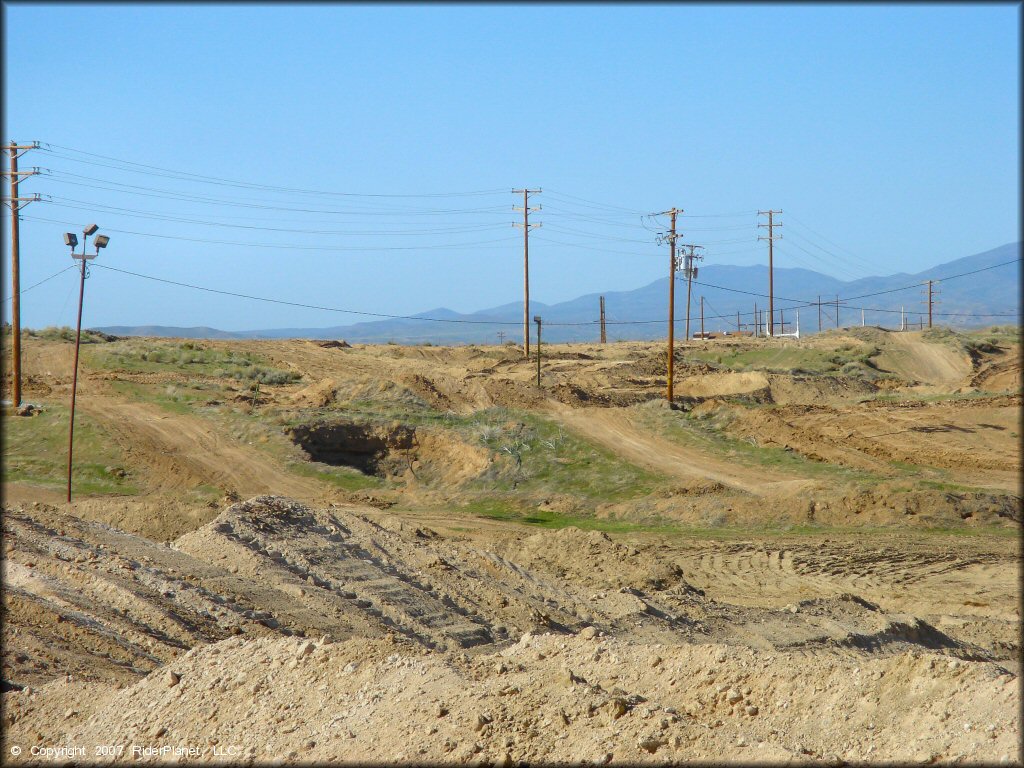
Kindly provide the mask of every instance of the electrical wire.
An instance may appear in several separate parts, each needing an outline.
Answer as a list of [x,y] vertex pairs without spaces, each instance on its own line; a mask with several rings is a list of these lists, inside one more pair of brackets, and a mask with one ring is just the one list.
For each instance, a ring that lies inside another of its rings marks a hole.
[[[106,231],[121,234],[127,234],[146,237],[209,244],[238,246],[248,248],[261,248],[281,251],[286,250],[336,252],[397,251],[412,251],[442,249],[477,248],[483,245],[514,241],[519,241],[517,237],[512,237],[455,244],[431,244],[412,246],[319,246],[310,245],[258,243],[218,240],[142,232],[105,227]],[[70,226],[77,226],[76,223],[34,216],[23,216],[24,219],[54,223]]]
[[[44,152],[74,162],[163,177],[218,185],[287,193],[326,196],[382,198],[424,198],[477,196],[509,193],[507,189],[497,189],[439,193],[391,194],[359,193],[286,187],[234,180],[158,167],[43,142],[39,148]],[[114,166],[69,156],[53,151],[53,148],[87,156],[108,160],[119,164]]]
[[[215,294],[301,308],[379,318],[457,324],[501,326],[520,326],[520,321],[502,321],[476,320],[453,318],[438,318],[426,316],[410,316],[336,308],[240,293],[166,279],[96,263],[92,266],[103,269],[157,282]],[[574,327],[598,325],[599,320],[581,322],[547,323],[548,327]],[[664,319],[605,322],[606,324],[623,325],[654,324],[664,322]],[[1017,316],[1009,314],[971,314],[939,313],[943,316],[991,317]],[[715,315],[709,319],[722,319],[725,315]],[[741,313],[741,317],[745,316],[752,313]],[[676,321],[684,319],[676,317]]]
[[[53,279],[63,273],[78,266],[75,264],[70,264],[52,275],[26,288],[20,290],[18,296],[23,295],[29,291]],[[2,299],[2,302],[13,301],[13,293],[12,295]]]
[[[383,210],[376,209],[362,210],[347,210],[316,208],[306,208],[283,205],[271,205],[254,198],[221,198],[137,185],[85,176],[52,169],[41,169],[48,172],[44,176],[54,182],[99,190],[179,201],[278,211],[356,216],[427,216],[508,212],[511,206],[500,205],[472,208],[448,209],[423,209],[415,208]],[[64,176],[95,182],[109,186],[99,186],[62,178]]]
[[130,217],[170,222],[274,232],[320,235],[381,236],[420,236],[440,234],[458,234],[492,229],[507,228],[509,222],[443,228],[408,230],[381,230],[361,231],[339,230],[320,230],[274,227],[270,227],[186,218],[163,214],[156,212],[112,206],[60,196],[51,196],[55,206],[78,210],[103,210]]
[[296,302],[217,289],[166,279],[100,264],[94,264],[99,268],[157,282],[173,285],[216,294],[300,308],[389,319],[400,319],[433,322],[465,324],[500,325],[518,326],[522,324],[517,321],[481,321],[464,319],[438,318],[419,316],[408,316],[344,309]]

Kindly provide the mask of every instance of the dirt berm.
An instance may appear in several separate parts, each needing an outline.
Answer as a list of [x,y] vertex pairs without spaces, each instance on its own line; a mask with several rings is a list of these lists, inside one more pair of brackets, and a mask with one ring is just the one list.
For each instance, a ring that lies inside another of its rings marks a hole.
[[[260,496],[231,506],[207,525],[165,546],[43,505],[7,508],[4,518],[4,643],[17,642],[20,652],[4,658],[6,743],[27,749],[13,762],[35,762],[28,746],[81,745],[91,760],[98,745],[188,745],[201,749],[198,759],[246,763],[352,761],[537,763],[548,762],[806,761],[993,761],[1017,759],[1020,700],[1011,646],[1000,648],[935,625],[901,605],[888,608],[851,592],[835,591],[773,607],[746,606],[711,596],[714,579],[694,570],[703,588],[691,585],[680,549],[612,541],[607,535],[570,528],[524,537],[510,533],[480,544],[373,510],[351,507],[312,509],[282,497]],[[807,569],[784,557],[778,562],[795,580]],[[806,579],[824,591],[824,573],[811,573]],[[156,761],[160,755],[139,754],[125,759]]]

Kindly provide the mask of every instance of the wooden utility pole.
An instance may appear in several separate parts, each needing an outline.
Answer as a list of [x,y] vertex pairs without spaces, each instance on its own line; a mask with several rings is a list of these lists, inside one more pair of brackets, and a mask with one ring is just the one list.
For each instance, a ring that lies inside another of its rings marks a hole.
[[820,333],[822,329],[821,318],[822,317],[821,312],[821,298],[819,294],[817,303],[818,317],[818,332]]
[[704,318],[704,298],[701,294],[700,301],[700,315],[701,335],[702,341],[705,337]]
[[674,292],[675,274],[678,268],[676,256],[676,228],[677,214],[682,212],[682,209],[673,208],[655,215],[662,215],[669,214],[671,218],[670,231],[666,238],[669,244],[670,258],[669,298],[668,321],[667,381],[666,398],[671,403],[673,399],[673,367],[674,345]]
[[[522,224],[514,222],[513,226],[522,226],[524,231],[524,309],[523,332],[523,344],[524,356],[528,358],[529,354],[529,273],[528,250],[528,237],[531,227],[541,227],[541,223],[529,224],[528,212],[541,210],[541,206],[530,208],[528,202],[529,195],[542,193],[542,189],[531,190],[523,189],[511,191],[516,194],[520,193],[524,196],[522,209],[524,217]],[[519,210],[519,206],[513,206],[513,210]]]
[[928,296],[927,300],[928,308],[928,329],[932,328],[933,312],[933,280],[927,280],[928,292]]
[[497,333],[499,344],[500,345],[504,343],[505,333],[504,331],[498,331]]
[[539,389],[541,385],[541,332],[542,320],[541,316],[535,316],[533,318],[537,325],[537,348],[536,352],[537,364],[537,385]]
[[737,312],[737,333],[739,333],[742,331],[740,319],[740,313],[738,309]]
[[768,215],[768,224],[758,224],[758,227],[767,227],[769,236],[765,237],[758,236],[758,240],[767,240],[769,257],[768,267],[769,277],[768,337],[774,336],[773,293],[773,243],[775,239],[781,239],[781,235],[776,236],[773,231],[773,227],[780,227],[783,225],[774,223],[773,218],[773,214],[782,214],[781,210],[776,211],[770,210],[766,211],[758,211],[758,215]]
[[6,148],[10,155],[10,196],[4,200],[10,204],[12,216],[11,225],[12,251],[11,250],[12,271],[12,401],[15,408],[21,405],[21,386],[22,374],[21,370],[20,295],[20,209],[26,204],[40,199],[38,195],[26,198],[18,197],[18,186],[23,178],[37,174],[38,170],[18,171],[18,158],[27,151],[38,147],[38,141],[28,145],[18,145],[12,140]]
[[840,320],[839,316],[840,308],[839,297],[837,294],[836,299],[836,328],[838,329],[840,326]]
[[759,336],[759,319],[758,310],[756,302],[754,304],[753,322],[754,320],[754,336],[757,337]]
[[600,343],[603,344],[607,343],[605,315],[605,297],[600,295]]

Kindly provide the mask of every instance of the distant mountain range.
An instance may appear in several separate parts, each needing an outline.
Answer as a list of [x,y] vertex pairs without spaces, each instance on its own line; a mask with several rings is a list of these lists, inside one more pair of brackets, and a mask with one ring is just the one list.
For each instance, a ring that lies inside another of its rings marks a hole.
[[[927,321],[926,280],[935,281],[934,324],[968,327],[1018,323],[1021,306],[1020,242],[948,262],[914,275],[906,273],[844,281],[806,269],[775,268],[773,278],[777,329],[784,318],[786,332],[793,330],[798,312],[801,334],[817,332],[819,307],[805,304],[821,302],[822,329],[836,327],[836,296],[840,298],[839,323],[844,326],[861,324],[862,318],[866,324],[898,329],[901,321],[901,306],[906,309],[909,325]],[[423,312],[410,319],[390,319],[321,328],[285,328],[230,332],[207,327],[109,326],[95,329],[114,335],[220,339],[297,338],[336,339],[368,343],[497,343],[500,330],[508,340],[521,340],[522,302],[515,302],[465,315],[443,308]],[[759,312],[767,307],[768,266],[701,265],[691,290],[690,333],[700,331],[700,297],[704,296],[704,328],[708,331],[737,330],[737,312],[742,330],[751,330],[755,303]],[[604,294],[608,340],[648,340],[666,336],[668,301],[668,277],[631,291],[609,291]],[[530,314],[543,317],[543,339],[554,342],[599,340],[599,295],[595,293],[553,305],[531,302]],[[675,294],[676,333],[683,338],[686,314],[686,282],[678,279]]]

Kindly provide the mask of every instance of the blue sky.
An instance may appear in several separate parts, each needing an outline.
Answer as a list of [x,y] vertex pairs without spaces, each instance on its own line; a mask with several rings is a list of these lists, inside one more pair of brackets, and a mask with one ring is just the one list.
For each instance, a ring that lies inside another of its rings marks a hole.
[[[775,265],[810,268],[844,279],[919,270],[1020,239],[1019,5],[345,5],[71,5],[6,3],[4,140],[44,142],[19,162],[51,171],[23,182],[22,191],[48,197],[25,208],[21,225],[23,289],[72,263],[59,235],[95,220],[112,238],[96,264],[172,280],[316,305],[405,315],[441,306],[467,312],[522,299],[522,236],[511,188],[541,187],[531,244],[531,298],[550,304],[592,292],[636,288],[664,275],[668,254],[654,239],[667,222],[642,215],[680,206],[682,241],[705,245],[706,264],[764,264],[767,247],[757,239],[757,209],[783,209]],[[238,329],[346,324],[360,317],[223,298],[95,267],[87,284],[84,325],[155,324]],[[70,270],[22,296],[22,325],[73,324],[78,280]],[[9,296],[9,230],[4,220],[4,297]]]

